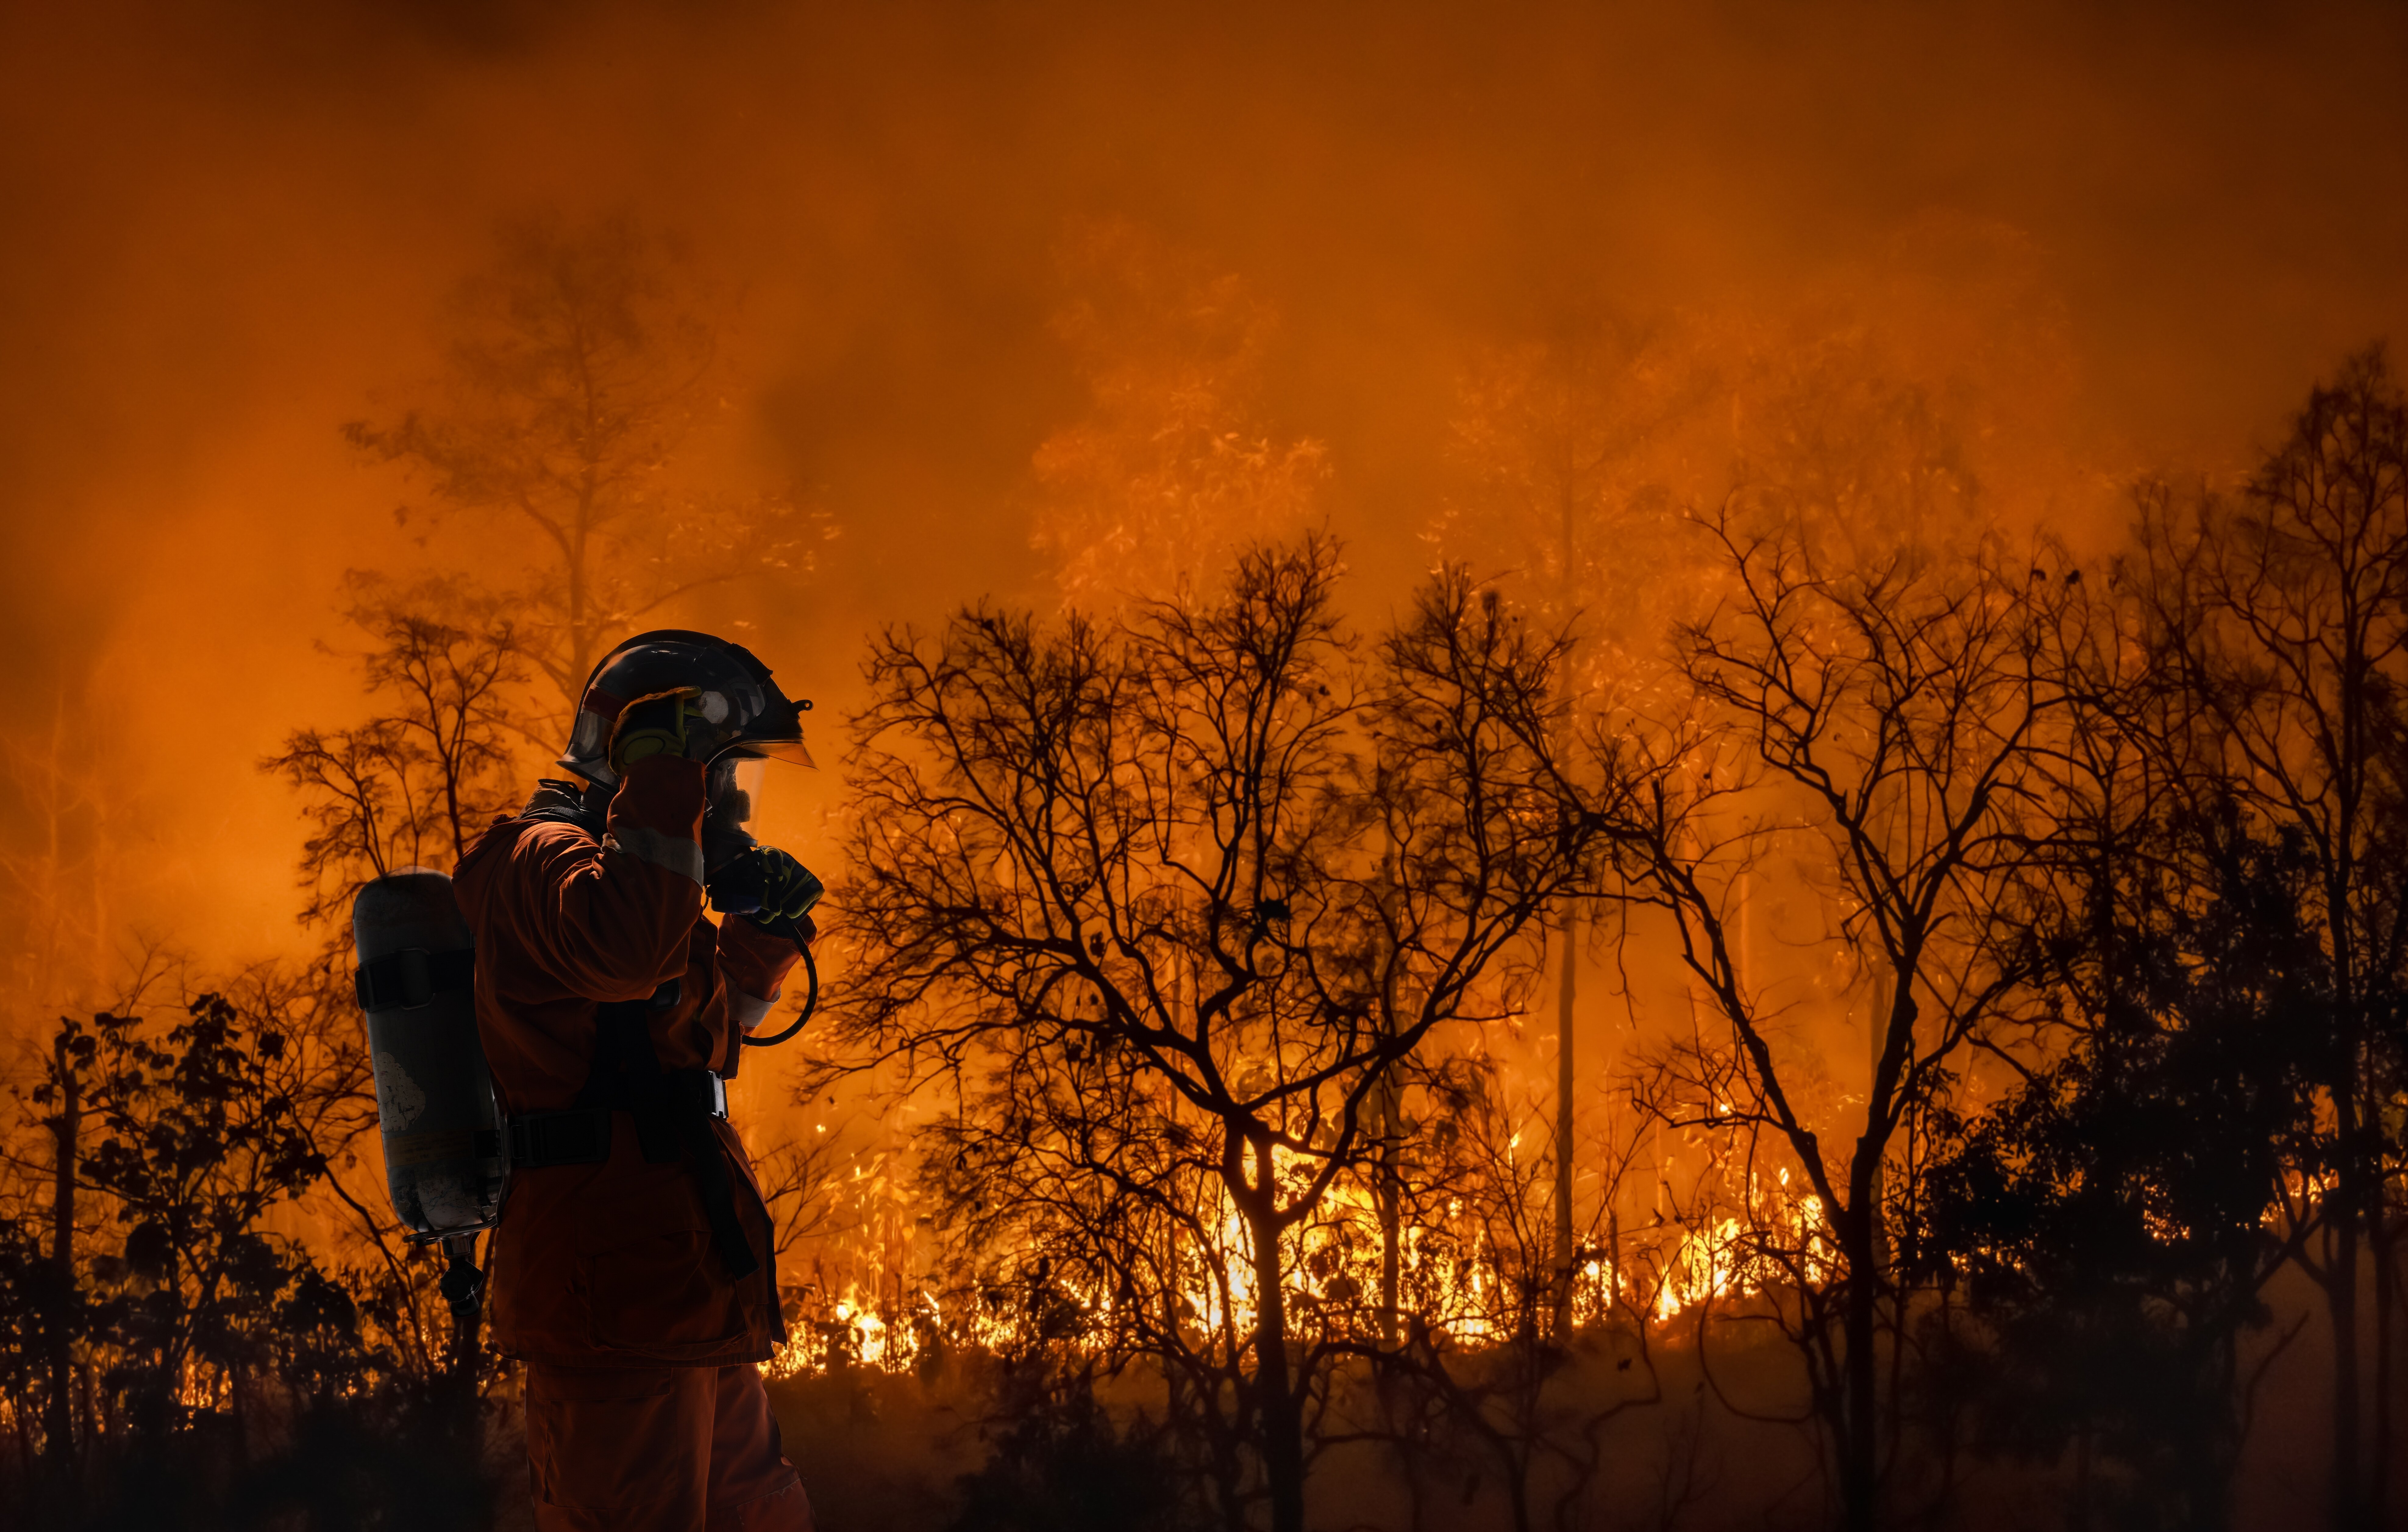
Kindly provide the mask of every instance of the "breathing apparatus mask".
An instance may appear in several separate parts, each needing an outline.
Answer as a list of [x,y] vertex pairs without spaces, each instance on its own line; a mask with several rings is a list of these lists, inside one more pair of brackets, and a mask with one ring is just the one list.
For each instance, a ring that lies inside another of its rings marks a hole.
[[767,773],[765,758],[731,752],[717,757],[709,766],[706,780],[707,799],[702,828],[702,843],[707,874],[713,879],[738,857],[759,845],[751,829]]

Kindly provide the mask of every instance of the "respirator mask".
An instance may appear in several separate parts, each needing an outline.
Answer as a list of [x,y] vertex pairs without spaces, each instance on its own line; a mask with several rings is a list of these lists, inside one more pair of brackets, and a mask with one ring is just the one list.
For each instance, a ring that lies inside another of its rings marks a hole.
[[765,759],[731,753],[724,754],[710,764],[706,780],[707,795],[701,838],[708,881],[715,880],[722,871],[758,844],[752,829],[767,768]]

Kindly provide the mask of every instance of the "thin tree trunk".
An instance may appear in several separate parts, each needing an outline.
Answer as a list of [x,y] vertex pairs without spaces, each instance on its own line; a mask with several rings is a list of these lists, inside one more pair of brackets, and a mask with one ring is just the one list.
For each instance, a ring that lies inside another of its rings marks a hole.
[[1393,1075],[1384,1073],[1378,1089],[1381,1143],[1376,1196],[1381,1229],[1380,1320],[1383,1347],[1393,1350],[1399,1342],[1401,1260],[1401,1178],[1398,1161],[1400,1132],[1398,1093]]
[[1574,1031],[1578,936],[1578,908],[1568,901],[1560,929],[1561,952],[1558,994],[1557,1098],[1555,1129],[1554,1181],[1554,1250],[1553,1333],[1558,1341],[1569,1340],[1572,1324],[1573,1269],[1575,1263],[1572,1207],[1573,1112],[1575,1072],[1575,1043]]
[[68,1056],[64,1031],[54,1040],[53,1067],[61,1095],[53,1128],[54,1183],[51,1214],[50,1261],[57,1283],[58,1311],[53,1315],[48,1347],[49,1396],[46,1402],[46,1453],[62,1481],[72,1472],[75,1443],[72,1405],[74,1370],[69,1320],[77,1288],[74,1252],[81,1100],[79,1076]]
[[[1401,1179],[1398,1162],[1401,1133],[1400,1087],[1393,1062],[1383,1068],[1375,1089],[1380,1141],[1375,1198],[1381,1231],[1380,1322],[1383,1347],[1394,1351],[1399,1340]],[[1383,978],[1383,1024],[1392,1038],[1398,1019],[1398,953],[1391,950]],[[1393,932],[1397,892],[1394,843],[1383,859],[1383,913]]]
[[[1560,931],[1561,946],[1558,1002],[1557,1090],[1554,1164],[1553,1334],[1559,1342],[1569,1342],[1571,1327],[1573,1246],[1571,1207],[1575,1059],[1574,1024],[1578,918],[1578,903],[1567,899]],[[1567,622],[1574,605],[1580,502],[1577,476],[1567,476],[1559,492],[1560,537],[1557,597]],[[1561,679],[1567,702],[1576,699],[1576,690],[1571,667],[1574,648],[1568,632]]]
[[1512,1532],[1530,1532],[1527,1477],[1528,1466],[1526,1461],[1518,1461],[1511,1451],[1503,1454],[1507,1459],[1506,1485]]
[[2340,1177],[2340,1217],[2335,1221],[2325,1288],[2333,1354],[2330,1523],[2337,1532],[2360,1532],[2368,1528],[2360,1478],[2359,1449],[2362,1431],[2358,1325],[2359,1238],[2358,1187],[2355,1163],[2356,1114],[2351,1101],[2342,1108],[2339,1138],[2344,1147]]
[[[1867,1093],[1867,1102],[1871,1103],[1889,1031],[1895,1024],[1896,975],[1885,966],[1875,976]],[[1878,1156],[1871,1167],[1868,1196],[1863,1204],[1870,1234],[1870,1247],[1878,1272],[1885,1273],[1890,1259],[1884,1205],[1885,1176]]]
[[2393,1394],[2394,1312],[2396,1297],[2390,1279],[2395,1236],[2386,1228],[2379,1207],[2373,1214],[2374,1236],[2372,1242],[2376,1335],[2374,1359],[2372,1448],[2367,1494],[2367,1523],[2379,1528],[2387,1525],[2389,1453],[2392,1443],[2394,1406]]

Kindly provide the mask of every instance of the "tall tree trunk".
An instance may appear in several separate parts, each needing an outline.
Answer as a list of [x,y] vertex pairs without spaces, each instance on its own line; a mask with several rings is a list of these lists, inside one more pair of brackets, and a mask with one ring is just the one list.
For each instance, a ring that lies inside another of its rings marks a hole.
[[2361,1423],[2358,1324],[2359,1238],[2355,1219],[2345,1215],[2337,1222],[2330,1243],[2325,1296],[2333,1356],[2330,1485],[2330,1525],[2339,1532],[2359,1532],[2367,1526],[2360,1490],[2359,1452]]
[[1574,1255],[1572,1205],[1573,1114],[1575,1072],[1575,1044],[1574,1030],[1578,942],[1578,905],[1568,901],[1559,933],[1561,947],[1558,995],[1558,1035],[1553,1196],[1554,1233],[1553,1336],[1566,1342],[1571,1334]]
[[[1571,1207],[1575,1059],[1574,1024],[1578,920],[1578,903],[1567,899],[1559,933],[1562,949],[1559,972],[1557,1075],[1553,1189],[1553,1337],[1568,1343],[1571,1330],[1573,1248]],[[1583,506],[1577,475],[1569,475],[1559,486],[1560,537],[1557,601],[1567,622],[1575,603],[1579,522]],[[1572,670],[1574,646],[1568,630],[1560,677],[1567,704],[1576,702],[1578,690]],[[1571,714],[1566,712],[1563,724],[1569,728]]]
[[1272,1213],[1276,1194],[1270,1151],[1267,1143],[1257,1153],[1257,1183],[1260,1188],[1243,1210],[1249,1224],[1257,1293],[1255,1386],[1267,1486],[1270,1502],[1271,1532],[1305,1532],[1305,1475],[1300,1411],[1292,1382],[1286,1341],[1278,1224]]
[[[1867,1093],[1868,1103],[1872,1101],[1880,1073],[1881,1063],[1890,1028],[1898,1024],[1895,1015],[1896,974],[1885,966],[1875,976]],[[1885,1177],[1881,1155],[1874,1155],[1863,1206],[1870,1236],[1870,1248],[1876,1273],[1885,1274],[1889,1260],[1889,1248],[1884,1206]]]
[[[1374,1090],[1380,1146],[1376,1172],[1375,1203],[1381,1229],[1380,1322],[1383,1347],[1393,1350],[1399,1340],[1401,1179],[1399,1163],[1401,1130],[1400,1084],[1393,1061],[1383,1068]],[[1392,1039],[1398,1021],[1398,953],[1391,949],[1383,977],[1383,1024]],[[1383,857],[1383,913],[1393,932],[1396,914],[1397,884],[1394,841]]]
[[2372,1217],[2376,1339],[2373,1358],[2372,1444],[2372,1453],[2368,1481],[2366,1520],[2371,1526],[2387,1525],[2389,1462],[2394,1423],[2394,1369],[2393,1359],[2396,1296],[2391,1279],[2396,1236],[2378,1206]]
[[[1874,1346],[1879,1265],[1873,1248],[1877,1216],[1867,1200],[1859,1200],[1859,1213],[1848,1220],[1848,1263],[1843,1325],[1845,1343],[1842,1411],[1843,1424],[1839,1439],[1842,1525],[1849,1532],[1872,1532],[1877,1525],[1878,1377]],[[1862,1199],[1872,1174],[1859,1171],[1856,1195]]]
[[[2332,1395],[2332,1440],[2329,1514],[2334,1532],[2371,1532],[2361,1482],[2360,1449],[2362,1424],[2358,1311],[2359,1297],[2360,1218],[2365,1202],[2358,1163],[2358,1114],[2353,1081],[2335,1091],[2336,1137],[2341,1149],[2336,1211],[2325,1287],[2333,1356]],[[2355,1048],[2348,1054],[2355,1064]]]
[[1376,1202],[1381,1232],[1380,1319],[1383,1344],[1392,1351],[1399,1342],[1401,1257],[1401,1175],[1398,1162],[1400,1133],[1398,1091],[1392,1073],[1383,1073],[1377,1092],[1382,1146],[1377,1171]]
[[61,1098],[53,1127],[54,1181],[50,1253],[58,1308],[50,1327],[48,1353],[49,1389],[45,1423],[46,1454],[63,1482],[71,1473],[74,1459],[73,1400],[74,1367],[69,1321],[77,1289],[74,1253],[80,1109],[80,1078],[67,1052],[67,1038],[63,1030],[54,1040],[53,1069]]

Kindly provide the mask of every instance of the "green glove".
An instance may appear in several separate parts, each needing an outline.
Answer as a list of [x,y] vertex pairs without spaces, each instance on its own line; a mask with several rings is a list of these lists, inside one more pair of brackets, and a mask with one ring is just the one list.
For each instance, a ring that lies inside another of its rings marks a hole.
[[701,708],[698,691],[682,689],[637,699],[623,709],[615,724],[609,753],[614,769],[623,775],[635,763],[660,754],[685,757],[716,745],[716,735]]
[[765,916],[773,912],[780,921],[795,922],[811,912],[824,893],[823,881],[788,852],[767,847],[762,853],[765,866],[765,886],[762,911]]
[[790,853],[766,845],[741,853],[710,881],[710,903],[717,909],[743,914],[764,929],[784,933],[806,919],[824,893],[823,882]]

